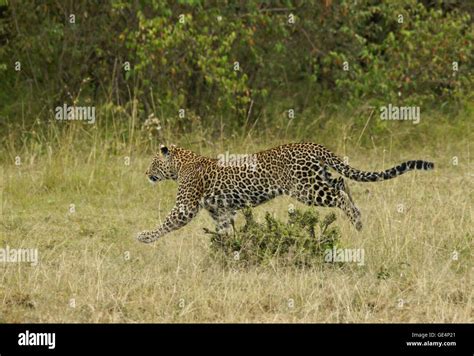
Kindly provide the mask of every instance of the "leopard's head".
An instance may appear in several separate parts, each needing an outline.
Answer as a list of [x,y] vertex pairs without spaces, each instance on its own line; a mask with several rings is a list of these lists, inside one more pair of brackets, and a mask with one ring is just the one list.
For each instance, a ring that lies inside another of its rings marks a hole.
[[173,162],[172,152],[165,146],[161,144],[160,151],[155,156],[145,174],[146,174],[151,183],[155,183],[159,181],[166,180],[170,179],[175,180],[177,179],[177,171]]

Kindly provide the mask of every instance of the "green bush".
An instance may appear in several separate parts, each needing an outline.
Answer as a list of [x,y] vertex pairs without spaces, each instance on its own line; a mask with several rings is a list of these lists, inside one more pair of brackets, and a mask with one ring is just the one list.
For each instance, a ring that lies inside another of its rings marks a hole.
[[292,208],[288,210],[288,222],[280,221],[267,212],[263,224],[255,221],[251,208],[243,209],[245,224],[237,231],[232,234],[220,234],[204,230],[212,235],[211,244],[212,257],[228,266],[238,266],[265,265],[271,263],[277,263],[284,266],[311,266],[324,264],[324,254],[327,249],[337,248],[340,237],[340,231],[335,227],[330,226],[336,219],[335,213],[330,213],[321,220],[319,215],[314,209],[303,212]]
[[[346,59],[351,66],[349,72],[333,71],[337,90],[340,95],[353,103],[357,103],[362,99],[376,105],[390,102],[394,105],[416,105],[424,108],[436,106],[440,108],[445,105],[462,102],[462,98],[468,98],[473,89],[472,74],[474,63],[474,33],[469,14],[456,11],[444,12],[439,8],[428,8],[415,0],[391,1],[384,4],[364,5],[354,12],[355,25],[350,27],[350,22],[343,26],[344,31],[350,33],[357,40],[352,43],[350,52],[339,50],[331,53],[331,57],[340,62]],[[458,65],[457,70],[453,70],[454,62]]]
[[[37,117],[50,119],[55,106],[63,103],[102,106],[112,104],[125,108],[132,106],[143,123],[152,113],[165,125],[182,132],[192,130],[193,125],[183,124],[191,111],[201,118],[206,126],[240,129],[268,114],[270,127],[275,123],[275,106],[301,113],[306,110],[327,111],[343,109],[360,109],[362,104],[377,105],[389,103],[400,106],[413,104],[427,108],[461,107],[472,99],[474,64],[474,33],[472,21],[473,6],[461,1],[453,0],[448,5],[435,1],[397,0],[326,1],[310,2],[284,1],[272,2],[250,1],[215,5],[200,0],[184,1],[145,0],[138,2],[118,1],[110,2],[77,2],[66,8],[61,2],[10,2],[0,6],[0,71],[3,80],[0,84],[0,117],[18,123],[18,115],[33,122]],[[186,109],[185,119],[178,115],[179,109]],[[21,71],[15,71],[15,62],[21,62]],[[458,62],[459,71],[453,71],[453,62]],[[75,15],[75,22],[71,24],[70,15]]]

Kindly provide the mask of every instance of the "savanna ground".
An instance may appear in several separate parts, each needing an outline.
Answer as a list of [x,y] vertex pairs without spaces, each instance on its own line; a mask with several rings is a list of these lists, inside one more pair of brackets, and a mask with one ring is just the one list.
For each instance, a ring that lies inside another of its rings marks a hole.
[[[444,131],[447,126],[426,126],[424,140],[407,144],[395,137],[364,146],[357,144],[360,132],[346,136],[344,127],[335,125],[336,134],[314,127],[304,135],[273,136],[255,131],[241,137],[222,137],[211,140],[180,138],[177,142],[200,153],[214,157],[223,152],[250,153],[282,143],[303,139],[324,144],[340,156],[347,156],[351,166],[364,170],[382,170],[408,159],[422,159],[435,162],[435,170],[428,172],[410,172],[393,180],[375,183],[349,182],[352,194],[362,213],[363,231],[357,232],[340,211],[336,210],[343,245],[348,248],[362,248],[365,252],[365,265],[346,263],[342,269],[325,264],[311,268],[283,267],[276,264],[243,268],[225,267],[210,257],[210,238],[202,229],[213,225],[205,211],[185,227],[164,237],[152,245],[144,245],[134,239],[139,231],[152,228],[164,218],[173,205],[177,188],[175,182],[163,182],[155,186],[149,184],[144,174],[154,149],[145,149],[138,142],[144,138],[111,139],[102,137],[82,122],[57,123],[67,127],[62,134],[33,138],[21,148],[6,148],[2,179],[2,214],[0,245],[15,248],[38,248],[40,262],[36,267],[26,263],[0,263],[0,322],[374,322],[470,322],[474,321],[472,280],[473,184],[474,172],[470,155],[472,133],[465,129],[458,137]],[[254,209],[259,219],[268,211],[283,219],[290,203],[308,209],[290,198],[283,197]],[[408,122],[398,124],[408,132],[416,132],[416,126]],[[21,165],[14,165],[17,155],[21,160]],[[318,208],[322,213],[330,210]],[[237,224],[243,223],[240,215]]]

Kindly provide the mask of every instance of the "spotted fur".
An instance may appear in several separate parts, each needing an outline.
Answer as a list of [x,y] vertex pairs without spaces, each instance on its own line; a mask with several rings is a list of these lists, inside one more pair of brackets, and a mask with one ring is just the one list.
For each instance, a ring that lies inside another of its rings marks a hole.
[[[137,237],[140,242],[150,243],[164,235],[185,225],[194,218],[201,208],[206,209],[214,220],[218,231],[226,231],[233,225],[234,217],[237,211],[247,206],[254,207],[281,195],[288,195],[307,205],[329,207],[337,207],[343,210],[358,231],[362,228],[360,212],[353,201],[343,176],[355,181],[370,182],[391,179],[411,170],[430,170],[434,168],[434,163],[418,160],[404,162],[390,169],[380,172],[366,172],[355,169],[346,164],[322,145],[311,143],[296,143],[283,145],[252,155],[252,159],[243,161],[239,164],[231,164],[214,159],[205,157],[175,146],[169,148],[162,146],[159,153],[154,157],[146,173],[150,181],[154,182],[171,179],[178,182],[178,191],[175,205],[163,223],[156,230],[140,232]],[[330,167],[342,176],[333,179],[329,171]]]

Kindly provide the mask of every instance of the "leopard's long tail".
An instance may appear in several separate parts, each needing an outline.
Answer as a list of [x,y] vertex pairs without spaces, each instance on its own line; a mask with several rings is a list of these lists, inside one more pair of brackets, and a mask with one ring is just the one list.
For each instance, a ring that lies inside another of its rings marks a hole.
[[338,157],[327,150],[327,154],[324,159],[325,163],[342,175],[350,179],[361,182],[372,182],[386,180],[394,178],[412,170],[430,170],[434,169],[434,163],[420,160],[414,160],[406,161],[392,168],[379,172],[368,172],[355,169],[346,164]]

